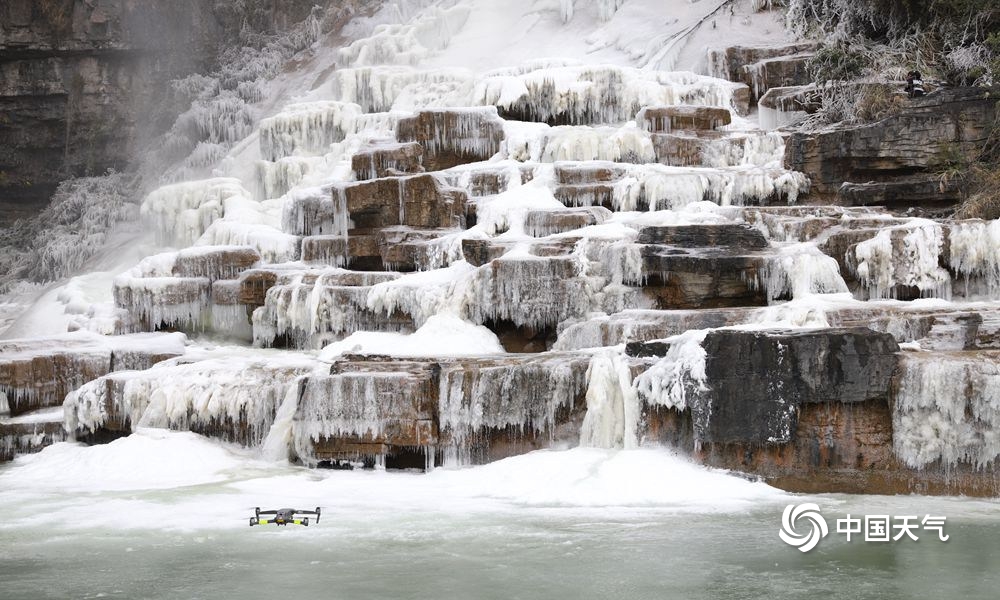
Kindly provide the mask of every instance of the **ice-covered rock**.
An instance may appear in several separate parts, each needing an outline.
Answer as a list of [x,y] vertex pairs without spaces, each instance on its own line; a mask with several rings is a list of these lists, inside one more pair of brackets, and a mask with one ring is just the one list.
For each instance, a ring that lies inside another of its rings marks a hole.
[[18,417],[0,417],[0,463],[11,460],[18,455],[27,454],[39,451],[48,446],[66,440],[67,434],[63,426],[63,412],[61,408],[31,412]]
[[151,220],[163,241],[170,243],[191,244],[201,236],[215,220],[220,218],[224,215],[225,200],[232,198],[249,198],[250,194],[236,178],[215,178],[206,180],[173,184],[161,187],[149,194],[144,200],[141,210],[143,217]]
[[894,396],[893,427],[893,450],[908,467],[925,468],[935,464],[952,468],[959,463],[967,463],[977,468],[983,468],[1000,458],[1000,403],[997,392],[1000,381],[1000,359],[995,352],[957,352],[953,353],[905,353],[900,360],[900,370]]
[[66,428],[80,437],[105,432],[124,436],[139,427],[154,427],[193,431],[252,446],[260,445],[272,425],[277,408],[297,378],[310,372],[317,364],[312,357],[287,353],[280,355],[273,352],[242,350],[223,358],[209,358],[190,363],[167,363],[148,370],[116,373],[95,380],[68,394],[64,403]]
[[34,409],[59,405],[67,394],[83,384],[113,371],[131,369],[147,369],[156,363],[185,353],[185,337],[181,334],[142,334],[106,337],[84,332],[77,332],[56,337],[7,340],[0,342],[0,397],[5,398],[6,411],[18,415]]
[[380,178],[392,175],[418,173],[423,171],[422,161],[423,147],[417,142],[403,143],[381,142],[369,145],[362,148],[352,156],[352,169],[356,179],[360,181]]
[[418,142],[423,148],[423,165],[429,170],[433,171],[446,169],[461,164],[488,160],[499,151],[504,135],[503,122],[492,107],[477,108],[421,110],[412,117],[400,119],[397,129],[397,139],[401,142]]
[[319,348],[350,333],[363,330],[396,331],[412,329],[412,321],[404,315],[398,315],[394,318],[380,315],[367,307],[372,285],[398,279],[399,273],[358,273],[335,268],[306,271],[293,271],[279,277],[267,290],[263,305],[253,312],[253,337],[255,345],[268,347]]
[[727,107],[732,105],[736,84],[687,72],[669,72],[610,66],[573,66],[549,66],[533,69],[508,69],[495,71],[477,81],[473,97],[475,104],[498,106],[503,117],[511,120],[540,122],[552,125],[575,125],[623,123],[632,119],[645,106],[690,104],[694,105]]
[[289,104],[280,113],[262,120],[259,125],[259,136],[260,154],[266,160],[272,161],[295,155],[322,155],[328,152],[331,144],[342,141],[348,132],[352,132],[355,127],[355,120],[363,111],[357,104],[330,101]]

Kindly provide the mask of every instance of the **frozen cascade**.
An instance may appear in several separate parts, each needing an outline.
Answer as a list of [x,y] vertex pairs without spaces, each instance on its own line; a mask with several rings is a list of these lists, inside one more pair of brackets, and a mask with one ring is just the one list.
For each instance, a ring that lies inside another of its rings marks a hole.
[[720,168],[742,166],[781,167],[784,159],[785,141],[782,135],[774,132],[764,133],[733,134],[738,143],[734,143],[732,138],[724,137],[712,140],[705,146],[705,150],[702,160],[706,166]]
[[278,407],[273,422],[261,444],[260,455],[267,460],[276,461],[289,460],[293,441],[293,422],[298,406],[298,400],[300,393],[301,380],[295,380],[288,386],[284,397]]
[[296,190],[290,194],[284,204],[282,216],[282,230],[292,234],[307,236],[323,235],[346,236],[352,225],[347,209],[346,193],[343,187],[338,186],[331,188],[311,188]]
[[[657,161],[650,135],[646,132],[630,125],[618,128],[606,127],[561,126],[548,129],[539,145],[541,150],[537,156],[531,156],[532,160],[540,162],[575,161],[586,161],[595,160],[630,163],[648,163]],[[523,155],[524,149],[519,150],[513,145],[514,150]]]
[[241,182],[234,178],[214,178],[205,180],[173,184],[161,187],[149,194],[142,204],[141,213],[144,218],[151,220],[163,242],[190,245],[201,236],[215,220],[221,218],[224,213],[224,203],[229,198],[249,198],[250,194],[242,186]]
[[590,363],[587,374],[587,411],[581,429],[580,445],[603,448],[622,448],[629,449],[638,447],[638,428],[640,409],[637,391],[633,388],[631,371],[618,350],[596,353]]
[[[141,330],[152,331],[163,325],[189,331],[200,331],[213,328],[212,287],[217,281],[234,279],[246,270],[260,263],[261,255],[254,248],[234,246],[193,246],[180,251],[150,256],[128,271],[115,278],[113,288],[115,306],[124,310]],[[230,321],[224,312],[219,315]]]
[[371,36],[358,40],[339,50],[339,64],[349,67],[389,64],[406,65],[415,65],[435,51],[439,51],[447,48],[454,33],[461,29],[469,17],[471,8],[463,4],[457,4],[449,8],[430,7],[406,23],[378,26]]
[[681,410],[689,407],[693,409],[693,400],[698,391],[705,389],[707,355],[701,345],[709,330],[691,330],[682,334],[666,339],[669,345],[666,355],[635,379],[634,385],[641,398],[650,404]]
[[557,412],[572,409],[585,393],[587,356],[567,354],[563,357],[551,355],[525,360],[502,359],[458,362],[441,366],[439,399],[439,421],[441,430],[453,447],[451,451],[460,463],[476,442],[476,432],[497,431],[513,428],[519,432],[550,433],[557,423]]
[[357,103],[366,112],[406,111],[425,108],[469,105],[474,79],[472,72],[462,69],[445,69],[423,70],[402,66],[377,66],[345,69],[338,70],[336,74],[336,86],[341,98],[347,101]]
[[[1000,220],[955,223],[951,225],[948,236],[950,244],[950,267],[958,275],[963,277],[966,288],[966,297],[976,293],[983,293],[995,298],[1000,286]],[[974,284],[978,280],[983,290],[974,289]]]
[[[292,440],[295,454],[308,462],[312,460],[314,443],[328,437],[354,436],[366,440],[377,440],[402,415],[408,412],[405,405],[417,398],[419,382],[401,373],[390,377],[376,377],[369,373],[345,373],[328,376],[315,376],[307,378],[300,384],[299,403],[292,425]],[[410,394],[403,393],[405,388]]]
[[896,455],[910,467],[923,468],[939,461],[945,466],[954,466],[961,461],[981,469],[1000,458],[1000,363],[995,353],[954,353],[943,357],[939,354],[907,353],[902,358],[900,376],[893,409],[893,445]]
[[356,104],[330,101],[290,104],[277,115],[261,120],[259,127],[259,140],[261,156],[266,160],[275,161],[281,158],[296,155],[314,156],[326,154],[331,144],[342,141],[348,133],[354,130],[356,120],[362,113],[361,107]]
[[951,279],[949,273],[939,264],[944,238],[943,228],[938,224],[928,220],[914,219],[909,223],[895,227],[882,229],[871,239],[857,244],[854,250],[854,272],[872,299],[895,298],[899,286],[916,288],[921,295],[949,299],[951,294]]
[[252,316],[254,344],[258,346],[269,347],[280,337],[283,343],[296,348],[320,348],[344,335],[363,330],[401,331],[408,329],[408,322],[382,316],[368,309],[369,297],[373,285],[386,283],[400,275],[394,273],[376,272],[361,275],[357,281],[346,281],[347,277],[355,277],[351,272],[335,268],[302,273],[294,273],[283,276],[267,291],[264,306],[256,309]]
[[273,225],[269,224],[237,221],[224,219],[214,222],[196,244],[208,246],[252,246],[261,256],[266,263],[281,263],[293,261],[299,258],[300,252],[300,237],[285,233]]
[[777,255],[769,258],[759,276],[759,281],[751,282],[753,287],[761,286],[767,294],[769,301],[781,298],[800,298],[814,294],[826,294],[845,293],[850,292],[840,273],[839,266],[835,259],[822,253],[813,243],[806,242],[801,244],[781,245]]
[[[800,194],[809,190],[809,180],[801,173],[752,167],[744,167],[725,169],[674,167],[656,164],[628,165],[625,177],[610,184],[612,192],[611,208],[618,211],[678,209],[697,202],[710,201],[722,206],[750,204],[763,201],[774,197],[783,198],[792,205]],[[597,202],[597,196],[578,195],[573,197],[575,206],[585,206]]]
[[471,285],[471,292],[474,298],[469,309],[472,320],[479,323],[495,320],[509,320],[517,326],[526,326],[533,329],[556,325],[560,321],[585,313],[591,304],[584,281],[580,278],[581,266],[575,258],[542,258],[526,256],[514,258],[503,257],[479,268]]
[[439,109],[427,109],[420,111],[414,116],[400,120],[398,124],[397,137],[401,142],[421,142],[425,151],[425,158],[446,154],[473,159],[485,160],[497,153],[501,147],[503,132],[503,123],[493,106],[482,107]]
[[421,328],[432,315],[444,313],[461,315],[465,309],[466,296],[470,280],[476,275],[478,269],[463,260],[444,268],[422,272],[406,274],[394,280],[375,284],[368,297],[367,304],[368,308],[378,314],[388,316],[398,311],[411,317],[415,326]]
[[313,173],[325,173],[335,167],[326,156],[318,157],[312,157],[291,156],[281,158],[276,161],[257,161],[256,166],[256,178],[258,186],[258,197],[264,199],[279,198],[300,184]]
[[114,296],[116,307],[127,309],[131,318],[141,324],[143,330],[152,331],[162,326],[180,329],[186,331],[204,331],[210,327],[211,281],[205,277],[153,277],[145,278],[124,276],[115,281]]

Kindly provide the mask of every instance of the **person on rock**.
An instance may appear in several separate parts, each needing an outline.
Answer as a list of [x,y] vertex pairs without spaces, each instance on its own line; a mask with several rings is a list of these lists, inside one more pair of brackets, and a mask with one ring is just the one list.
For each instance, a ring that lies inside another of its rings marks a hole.
[[919,71],[914,70],[907,73],[907,78],[906,91],[909,97],[912,98],[923,96],[925,93],[921,75]]

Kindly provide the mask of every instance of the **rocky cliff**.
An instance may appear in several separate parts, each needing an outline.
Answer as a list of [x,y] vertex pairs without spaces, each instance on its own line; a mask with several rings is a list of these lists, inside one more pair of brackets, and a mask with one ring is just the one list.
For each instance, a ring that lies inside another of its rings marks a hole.
[[70,177],[101,174],[110,168],[125,170],[147,140],[166,129],[179,111],[186,108],[169,85],[171,80],[191,73],[211,70],[222,47],[239,43],[239,32],[275,33],[307,17],[314,1],[266,2],[233,5],[206,0],[6,0],[0,8],[0,140],[0,225],[17,217],[34,215],[48,200],[59,182]]
[[921,205],[940,208],[954,205],[960,198],[958,191],[939,175],[955,159],[969,161],[997,131],[1000,88],[943,88],[921,98],[903,100],[898,112],[875,123],[832,127],[824,131],[792,133],[786,146],[785,164],[790,168],[804,172],[811,178],[813,196],[818,200],[841,202],[847,205],[886,205],[897,209]]

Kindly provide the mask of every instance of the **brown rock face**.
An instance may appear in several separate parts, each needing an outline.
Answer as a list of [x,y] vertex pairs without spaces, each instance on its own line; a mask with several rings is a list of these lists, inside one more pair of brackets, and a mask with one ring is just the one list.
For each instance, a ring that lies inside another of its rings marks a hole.
[[35,422],[6,422],[0,421],[0,463],[11,460],[17,455],[37,452],[50,445],[66,440],[67,436],[61,418],[55,421]]
[[652,133],[668,133],[679,130],[710,131],[731,123],[732,119],[729,109],[721,107],[695,106],[675,105],[677,106],[646,107],[640,111],[636,118],[639,125]]
[[433,463],[447,451],[469,462],[480,463],[547,446],[554,441],[576,442],[585,407],[585,374],[590,358],[584,355],[558,354],[547,356],[510,356],[441,360],[404,360],[373,356],[347,356],[333,365],[329,375],[312,375],[301,381],[295,427],[317,432],[309,437],[299,436],[297,452],[311,462],[355,460],[383,455],[387,464],[417,458],[419,467]]
[[423,165],[429,171],[443,170],[462,164],[487,160],[500,150],[500,144],[504,137],[503,124],[494,107],[471,109],[440,109],[420,111],[416,116],[400,120],[397,130],[397,139],[401,142],[417,142],[424,148]]
[[[914,395],[928,392],[911,388],[926,370],[943,361],[958,393],[971,405],[944,427],[968,427],[982,432],[991,431],[990,416],[971,406],[979,401],[976,393],[968,393],[970,381],[995,373],[995,357],[989,353],[973,352],[900,354],[891,336],[863,328],[783,331],[716,331],[709,333],[702,345],[706,353],[704,386],[690,386],[685,409],[646,404],[643,417],[646,438],[685,449],[697,460],[711,466],[754,474],[783,489],[799,492],[962,494],[993,497],[1000,491],[993,467],[976,463],[970,457],[988,457],[992,451],[983,438],[967,435],[968,448],[949,445],[926,447],[922,454],[906,455],[906,443],[928,443],[919,422],[908,422],[936,409]],[[630,346],[632,356],[663,355],[669,347],[661,342]],[[917,439],[902,443],[897,437],[912,435],[918,430]],[[902,457],[923,463],[920,467],[906,463]],[[940,448],[940,456],[927,449]]]
[[441,228],[464,227],[466,195],[460,190],[445,187],[433,176],[428,174],[405,177],[391,177],[351,184],[335,189],[334,193],[343,193],[346,200],[346,206],[355,230],[368,230],[400,225],[421,228]]
[[6,396],[6,403],[11,414],[15,416],[36,409],[61,405],[66,395],[83,384],[116,370],[135,369],[147,369],[156,363],[183,354],[182,346],[173,354],[162,349],[141,350],[142,340],[128,336],[111,338],[108,344],[97,339],[70,335],[51,339],[11,340],[0,343],[0,395]]
[[713,50],[710,55],[715,75],[723,77],[731,81],[744,81],[745,67],[761,61],[803,53],[813,52],[820,46],[816,43],[808,42],[781,46],[734,46],[719,50]]
[[423,171],[422,160],[423,148],[419,143],[384,143],[363,147],[352,157],[352,168],[356,179],[360,181],[380,178],[394,175],[419,173]]
[[[848,406],[838,403],[806,405],[799,411],[795,439],[783,445],[741,444],[704,444],[692,453],[695,458],[707,465],[757,475],[770,484],[788,491],[806,493],[910,494],[996,496],[1000,490],[996,476],[965,464],[917,470],[905,467],[892,452],[892,412],[886,400],[874,400]],[[650,412],[650,421],[656,423],[657,435],[682,442],[689,417],[663,410]]]
[[[788,138],[785,153],[785,167],[804,172],[812,181],[812,193],[822,201],[839,202],[838,192],[845,182],[893,182],[898,190],[902,180],[911,179],[907,185],[915,186],[917,181],[926,181],[926,173],[955,155],[973,156],[985,142],[995,121],[1000,90],[993,88],[953,88],[940,90],[918,99],[910,100],[902,112],[876,123],[812,133],[794,133]],[[857,188],[849,188],[844,192],[850,204],[856,205],[869,203]],[[870,193],[890,198],[891,189],[869,189]]]

